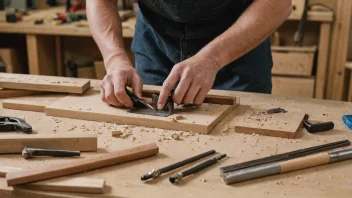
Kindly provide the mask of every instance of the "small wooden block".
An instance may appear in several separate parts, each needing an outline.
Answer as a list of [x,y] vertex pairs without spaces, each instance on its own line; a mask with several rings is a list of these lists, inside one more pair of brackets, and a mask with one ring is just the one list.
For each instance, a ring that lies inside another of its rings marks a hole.
[[21,171],[25,169],[15,167],[5,166],[0,166],[0,177],[5,177],[7,173],[12,172]]
[[65,177],[62,177],[58,178],[42,181],[27,184],[19,186],[27,189],[36,190],[49,191],[66,192],[87,193],[95,193],[100,194],[104,192],[105,180],[103,179],[79,178],[81,177],[73,178]]
[[6,175],[7,184],[10,186],[27,183],[39,181],[47,179],[55,178],[72,174],[113,165],[153,156],[158,154],[159,150],[158,146],[154,143],[123,150],[100,155],[100,156],[89,158],[76,160],[73,162],[65,164],[59,164],[50,166],[43,168],[39,168],[25,171],[17,172],[11,172]]
[[267,109],[266,110],[262,109],[254,109],[251,108],[243,115],[243,119],[237,123],[235,127],[235,131],[239,133],[254,134],[287,138],[294,138],[297,132],[300,127],[302,122],[305,115],[304,113],[292,112],[280,113],[268,114],[266,113]]
[[272,94],[274,95],[278,95],[292,97],[301,97],[312,98],[314,94],[315,77],[309,78],[299,77],[273,76],[272,79]]
[[46,91],[52,92],[71,93],[81,94],[85,92],[90,86],[90,81],[86,79],[79,79],[63,77],[47,76],[32,75],[20,74],[16,74],[0,73],[0,88],[18,89],[23,90]]
[[46,149],[76,150],[79,151],[97,151],[97,138],[96,134],[78,133],[73,133],[71,134],[55,134],[51,135],[47,134],[4,134],[0,136],[0,153],[21,153],[24,147],[28,147]]
[[11,109],[27,111],[42,112],[44,112],[45,107],[51,104],[51,103],[40,101],[33,101],[15,100],[6,100],[2,102],[2,107],[7,109]]

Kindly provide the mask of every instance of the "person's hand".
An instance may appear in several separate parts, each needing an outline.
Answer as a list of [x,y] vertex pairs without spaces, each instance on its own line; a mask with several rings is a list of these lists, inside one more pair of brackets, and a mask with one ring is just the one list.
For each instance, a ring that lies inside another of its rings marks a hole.
[[143,82],[139,75],[136,71],[131,64],[129,60],[124,61],[119,59],[114,61],[108,65],[107,74],[104,78],[100,84],[101,96],[102,101],[108,104],[115,106],[121,106],[132,107],[133,103],[129,96],[127,95],[125,89],[127,85],[132,88],[133,92],[138,98],[142,98],[142,93]]
[[173,95],[173,101],[177,104],[190,104],[192,103],[197,105],[201,104],[204,100],[207,94],[212,87],[215,81],[216,75],[220,68],[215,61],[208,58],[200,58],[195,56],[186,60],[175,65],[172,70],[168,77],[164,82],[160,94],[158,104],[158,109],[163,108],[167,100],[169,94],[173,88],[177,85],[177,86]]

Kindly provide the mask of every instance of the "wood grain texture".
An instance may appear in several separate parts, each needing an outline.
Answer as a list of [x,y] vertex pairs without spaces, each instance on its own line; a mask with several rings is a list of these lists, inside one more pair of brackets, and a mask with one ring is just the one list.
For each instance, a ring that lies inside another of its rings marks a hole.
[[312,76],[313,65],[315,53],[307,53],[287,52],[274,52],[272,53],[274,65],[273,66],[272,73],[276,75],[302,76]]
[[290,160],[286,161],[280,163],[281,171],[281,173],[289,172],[292,171],[299,170],[307,168],[325,164],[328,164],[330,160],[330,156],[329,153],[319,153],[317,154],[311,155],[303,157]]
[[[58,178],[42,181],[30,183],[29,184],[21,185],[20,187],[28,189],[37,190],[47,191],[68,192],[91,193],[103,193],[105,184],[105,179],[98,179],[78,177],[77,178],[67,177]],[[25,170],[25,169],[15,167],[7,166],[0,166],[0,177],[6,177],[6,174],[10,172],[17,172]]]
[[165,129],[189,131],[200,133],[209,133],[214,127],[218,123],[235,108],[235,105],[227,105],[211,104],[207,103],[203,104],[199,107],[186,108],[182,107],[175,107],[175,111],[174,116],[181,115],[186,118],[173,123],[172,118],[137,114],[127,112],[128,109],[112,107],[102,102],[100,98],[100,93],[91,89],[81,97],[79,96],[68,96],[46,107],[45,111],[45,115],[52,116],[70,118],[88,120],[122,124],[127,124]]
[[68,177],[59,177],[61,178],[57,178],[43,181],[35,182],[18,186],[20,187],[33,190],[64,192],[87,193],[93,193],[100,194],[104,192],[105,180],[103,179],[81,178],[83,177],[72,178]]
[[272,79],[272,94],[277,95],[285,96],[298,97],[312,98],[314,94],[314,82],[315,82],[314,78],[293,77],[289,77],[273,76]]
[[249,108],[245,113],[243,119],[236,124],[235,128],[236,132],[250,134],[256,134],[270,136],[289,138],[294,138],[301,124],[305,114],[303,113],[291,112],[272,114],[266,114],[267,109],[263,109]]
[[86,79],[79,79],[62,77],[44,76],[34,75],[16,74],[0,73],[0,87],[5,88],[25,90],[44,91],[53,92],[74,93],[81,94],[85,92],[90,86],[90,81]]
[[24,147],[40,148],[45,149],[56,149],[67,150],[90,151],[97,151],[97,137],[95,134],[81,133],[76,133],[74,134],[55,134],[51,135],[47,134],[4,134],[0,136],[0,153],[21,153]]
[[8,109],[21,110],[25,111],[44,112],[45,107],[51,104],[52,103],[40,101],[34,101],[16,100],[6,100],[2,102],[2,107]]
[[0,177],[5,177],[7,173],[12,172],[21,171],[25,169],[15,167],[7,166],[0,166]]
[[58,164],[54,166],[44,168],[40,168],[32,170],[17,172],[11,172],[6,175],[7,184],[10,186],[48,179],[72,174],[87,171],[94,169],[110,166],[122,163],[144,158],[153,156],[158,154],[159,150],[158,146],[153,143],[128,149],[123,150],[101,155],[101,156],[78,160],[74,162],[66,164]]
[[44,93],[46,92],[37,91],[21,90],[4,89],[1,89],[0,87],[0,99],[7,98],[20,97],[24,96],[39,95]]

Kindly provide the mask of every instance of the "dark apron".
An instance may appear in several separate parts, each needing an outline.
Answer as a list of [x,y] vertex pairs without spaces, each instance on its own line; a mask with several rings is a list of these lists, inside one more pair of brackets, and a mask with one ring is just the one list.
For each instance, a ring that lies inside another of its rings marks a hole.
[[[145,84],[162,85],[163,81],[166,79],[174,65],[194,55],[202,48],[216,37],[228,29],[251,3],[251,0],[139,0],[140,11],[137,17],[136,30],[132,45],[132,49],[135,54],[135,63],[137,71],[141,76]],[[217,89],[254,92],[267,93],[271,93],[271,75],[272,61],[269,37],[257,47],[245,55],[221,69],[217,74],[213,89]]]

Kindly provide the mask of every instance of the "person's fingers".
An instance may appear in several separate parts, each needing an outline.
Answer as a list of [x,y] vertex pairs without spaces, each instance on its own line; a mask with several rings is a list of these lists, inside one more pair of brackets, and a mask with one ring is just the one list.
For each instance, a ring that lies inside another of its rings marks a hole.
[[173,95],[173,101],[177,104],[181,104],[191,84],[191,79],[189,78],[181,78],[181,79],[178,84]]
[[113,105],[114,106],[121,106],[121,104],[116,97],[114,93],[114,89],[113,85],[109,83],[104,85],[105,97],[109,104]]
[[106,99],[105,95],[105,91],[103,86],[101,83],[100,85],[99,88],[100,86],[101,99],[103,102],[109,104],[109,103]]
[[192,104],[190,103],[194,102],[195,98],[199,91],[201,87],[200,85],[193,83],[192,82],[188,89],[184,97],[183,98],[183,104]]
[[159,96],[158,103],[158,109],[162,109],[164,106],[171,91],[175,86],[178,81],[179,81],[180,77],[180,76],[176,70],[172,70],[168,77],[164,82],[162,86],[162,88]]
[[198,105],[202,104],[209,90],[205,88],[201,88],[195,97],[194,101],[192,102],[197,105]]
[[114,94],[118,101],[125,106],[130,108],[133,107],[133,103],[131,99],[127,94],[125,88],[126,90],[126,81],[121,78],[120,78],[115,82],[114,87]]
[[131,81],[131,84],[132,90],[135,96],[136,95],[139,99],[143,98],[142,94],[143,82],[142,80],[138,74],[136,74]]

